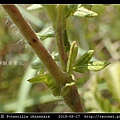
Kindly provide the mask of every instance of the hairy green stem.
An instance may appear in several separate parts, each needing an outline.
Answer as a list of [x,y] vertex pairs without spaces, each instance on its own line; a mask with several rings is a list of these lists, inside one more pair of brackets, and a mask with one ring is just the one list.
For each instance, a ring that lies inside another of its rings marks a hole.
[[[56,82],[56,83],[62,87],[66,85],[66,83],[70,83],[71,82],[71,78],[69,78],[67,74],[62,71],[57,65],[49,53],[39,40],[33,29],[31,27],[22,15],[18,9],[15,5],[1,5],[11,18],[12,20],[18,28],[22,34],[26,39],[31,47],[33,48],[36,53],[48,70],[49,72],[52,76]],[[69,87],[65,95],[63,95],[64,100],[69,107],[75,112],[83,112],[82,103],[81,105],[80,97],[79,93],[78,93],[76,85],[72,85],[74,86]],[[62,30],[61,26],[64,28],[62,23],[59,27],[58,27],[60,31]],[[63,7],[62,5],[60,9],[59,7],[59,13],[61,8],[61,11]],[[63,34],[62,32],[62,34],[60,33],[62,36]],[[59,14],[60,16],[60,13]],[[60,20],[60,17],[59,18]]]
[[73,112],[84,112],[82,105],[80,96],[77,89],[76,85],[75,84],[67,88],[66,85],[64,88],[63,86],[62,93],[63,91],[62,97],[63,97],[66,104],[71,108]]
[[67,53],[65,49],[64,41],[65,41],[66,24],[65,11],[65,5],[59,5],[57,9],[57,13],[56,28],[56,32],[55,30],[56,34],[56,37],[58,49],[60,57],[60,59],[62,66],[63,70],[66,71],[67,65],[67,59],[68,61]]
[[3,9],[4,8],[7,13],[11,18],[14,23],[18,28],[24,37],[25,37],[29,44],[34,50],[38,56],[44,64],[50,73],[59,85],[60,84],[61,84],[63,80],[64,83],[64,74],[61,70],[57,65],[49,53],[46,49],[42,44],[40,41],[32,28],[24,18],[18,9],[15,5],[2,5]]
[[[62,64],[62,68],[65,72],[66,70],[67,62],[68,58],[67,53],[65,49],[64,42],[66,38],[65,39],[66,25],[65,11],[65,7],[67,6],[63,5],[60,5],[56,6],[57,8],[55,9],[55,5],[53,8],[53,5],[48,5],[50,6],[46,6],[47,10],[48,13],[51,19],[55,32],[56,40],[59,54],[61,63]],[[54,8],[54,12],[52,11]]]

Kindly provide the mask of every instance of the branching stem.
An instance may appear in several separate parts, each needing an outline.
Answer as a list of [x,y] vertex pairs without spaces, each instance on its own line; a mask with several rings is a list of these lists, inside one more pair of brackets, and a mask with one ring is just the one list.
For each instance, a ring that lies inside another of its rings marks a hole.
[[[71,78],[68,77],[66,73],[65,73],[58,67],[56,63],[51,56],[44,46],[42,44],[40,41],[32,28],[25,19],[22,15],[18,9],[16,5],[2,5],[2,6],[7,13],[10,17],[14,23],[18,28],[22,34],[28,42],[29,44],[33,49],[43,63],[45,65],[49,72],[52,76],[56,82],[56,83],[62,87],[64,87],[66,84],[71,82]],[[75,112],[82,112],[84,111],[82,107],[81,101],[80,100],[80,96],[77,89],[76,85],[70,86],[66,94],[61,97],[63,97],[66,104]],[[61,32],[64,28],[64,25],[60,23],[61,24],[57,26],[57,30],[60,31],[60,33],[59,32],[56,34],[60,34],[61,38],[57,38],[59,41],[59,39],[62,40],[63,39],[62,37],[63,33],[61,33]],[[60,53],[61,57],[62,57],[63,54],[64,57],[66,56],[65,54],[63,49],[62,51],[59,47],[60,52],[62,52],[64,53]],[[63,62],[65,68],[66,61],[67,63],[66,58],[63,58],[62,58]],[[59,15],[61,14],[59,12],[62,12],[63,6],[61,6],[58,11]],[[60,22],[60,16],[59,18],[57,21],[57,23]],[[53,17],[52,15],[53,19],[55,19],[54,15]],[[61,45],[63,43],[61,40]],[[61,17],[63,17],[62,15]],[[55,24],[54,25],[55,27]]]

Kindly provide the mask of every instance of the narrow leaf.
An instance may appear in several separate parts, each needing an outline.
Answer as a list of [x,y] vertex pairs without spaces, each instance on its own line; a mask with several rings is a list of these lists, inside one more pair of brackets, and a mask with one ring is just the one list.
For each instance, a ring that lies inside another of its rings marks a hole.
[[89,70],[94,71],[98,71],[104,68],[111,63],[107,62],[99,61],[94,61],[96,62],[89,62],[87,68]]
[[78,46],[76,41],[73,41],[71,45],[68,59],[67,64],[67,72],[69,73],[72,65],[74,62],[77,56],[78,50]]
[[73,64],[75,61],[77,56],[78,50],[78,44],[75,40],[75,42],[74,45],[75,43],[72,54],[71,55],[71,63]]
[[80,65],[88,63],[92,57],[94,52],[94,50],[90,50],[88,51],[81,56],[75,63],[74,66],[80,66]]
[[72,68],[72,70],[73,70],[80,73],[84,73],[87,69],[87,65],[84,64],[84,65],[77,66]]

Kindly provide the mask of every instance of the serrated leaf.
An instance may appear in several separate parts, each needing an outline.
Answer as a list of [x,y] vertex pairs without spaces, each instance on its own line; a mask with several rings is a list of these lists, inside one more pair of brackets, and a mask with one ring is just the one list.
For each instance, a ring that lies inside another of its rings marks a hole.
[[85,53],[75,62],[74,66],[77,67],[75,66],[80,66],[80,65],[88,63],[92,57],[94,52],[94,50],[90,50]]
[[93,71],[97,71],[101,70],[106,67],[106,66],[110,64],[109,62],[97,61],[93,61],[95,62],[89,62],[87,66],[87,69]]
[[87,9],[82,6],[83,7],[78,7],[77,11],[75,11],[73,15],[75,16],[82,17],[96,17],[98,14],[92,11]]
[[44,74],[37,76],[28,80],[28,81],[32,83],[36,83],[45,82],[48,86],[51,85],[52,79],[50,75],[48,74]]
[[32,5],[28,7],[27,6],[27,10],[39,10],[43,9],[43,6],[40,4],[34,4]]
[[87,64],[83,64],[78,66],[73,67],[72,70],[74,70],[74,71],[82,73],[86,71],[86,70],[97,71],[101,70],[106,67],[106,66],[110,64],[109,62],[97,61],[93,61],[95,62],[88,62]]
[[29,82],[33,83],[37,83],[44,82],[48,87],[49,88],[52,90],[54,96],[60,96],[61,90],[61,89],[56,83],[53,79],[50,74],[43,74],[38,76],[37,76],[28,80]]

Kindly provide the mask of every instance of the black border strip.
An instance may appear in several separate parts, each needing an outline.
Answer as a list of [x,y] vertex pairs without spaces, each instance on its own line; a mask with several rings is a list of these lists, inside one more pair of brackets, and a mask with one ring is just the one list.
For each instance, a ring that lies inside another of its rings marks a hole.
[[18,118],[24,119],[22,118],[28,119],[26,118],[30,119],[32,118],[37,119],[35,118],[41,119],[39,118],[44,119],[69,119],[67,118],[72,119],[120,119],[120,113],[0,113],[0,118],[6,118],[4,119],[8,118],[12,118],[13,120],[13,118],[20,119]]

